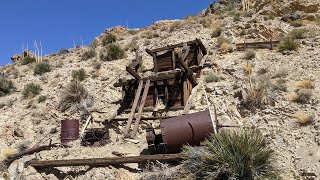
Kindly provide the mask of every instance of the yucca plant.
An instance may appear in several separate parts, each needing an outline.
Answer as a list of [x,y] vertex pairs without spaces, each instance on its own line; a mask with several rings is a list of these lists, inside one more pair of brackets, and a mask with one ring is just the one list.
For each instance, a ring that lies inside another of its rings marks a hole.
[[256,130],[242,130],[238,131],[225,131],[211,136],[206,140],[203,143],[201,147],[187,147],[183,150],[186,158],[183,164],[188,173],[189,178],[196,179],[243,179],[247,180],[260,179],[280,179],[278,170],[274,166],[272,161],[273,159],[273,151],[269,148],[263,135]]

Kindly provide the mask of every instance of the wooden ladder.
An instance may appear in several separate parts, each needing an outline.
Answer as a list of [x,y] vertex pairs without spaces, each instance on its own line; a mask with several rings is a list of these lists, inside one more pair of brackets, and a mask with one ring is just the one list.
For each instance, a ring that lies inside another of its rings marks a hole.
[[124,133],[126,138],[127,137],[134,138],[136,134],[137,133],[141,118],[141,115],[145,104],[146,98],[147,97],[150,85],[150,80],[147,80],[145,84],[144,89],[140,103],[138,109],[138,114],[136,118],[133,130],[130,135],[129,132],[130,128],[133,121],[134,116],[138,105],[139,100],[141,96],[142,88],[144,83],[143,80],[140,80],[139,84],[131,110],[128,121],[127,122]]

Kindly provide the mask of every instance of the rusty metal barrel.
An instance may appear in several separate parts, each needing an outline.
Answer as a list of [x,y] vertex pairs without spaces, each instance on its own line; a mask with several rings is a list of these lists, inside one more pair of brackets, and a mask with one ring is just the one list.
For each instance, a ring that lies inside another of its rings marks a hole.
[[64,144],[65,144],[71,141],[77,140],[79,137],[79,120],[61,120],[61,143]]
[[209,110],[204,111],[191,114],[172,118],[164,120],[161,120],[160,124],[163,143],[165,144],[166,152],[172,153],[179,152],[184,144],[188,144],[194,146],[200,145],[200,142],[204,140],[212,133],[214,132]]

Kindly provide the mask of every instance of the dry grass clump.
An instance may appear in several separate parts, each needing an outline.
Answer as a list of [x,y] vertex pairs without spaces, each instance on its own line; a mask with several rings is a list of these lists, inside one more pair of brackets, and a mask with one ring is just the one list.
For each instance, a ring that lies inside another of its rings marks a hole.
[[105,46],[109,44],[117,42],[116,41],[116,36],[112,34],[109,34],[109,33],[105,35],[102,41],[102,45]]
[[102,63],[99,61],[93,61],[92,65],[93,69],[97,70],[101,69]]
[[299,27],[303,26],[303,24],[301,20],[294,20],[296,21],[292,21],[291,20],[290,25],[294,27]]
[[186,172],[187,179],[280,179],[279,175],[279,171],[275,168],[273,160],[273,151],[269,148],[263,135],[256,130],[249,129],[251,130],[225,131],[211,136],[203,142],[201,147],[192,147],[188,146],[184,148],[185,161],[183,162],[183,166]]
[[81,81],[85,80],[87,76],[86,71],[82,68],[83,69],[76,70],[72,70],[72,76],[73,80]]
[[261,68],[257,71],[258,76],[259,75],[261,75],[269,73],[270,69],[269,71],[269,68],[265,67],[263,67]]
[[169,180],[182,179],[183,177],[183,171],[180,166],[171,167],[167,164],[163,164],[159,162],[155,162],[157,163],[151,163],[147,164],[146,168],[141,175],[141,176],[140,180]]
[[248,75],[253,73],[253,66],[254,68],[253,64],[249,63],[246,63],[244,66],[244,70],[245,74],[247,74]]
[[244,56],[244,57],[246,60],[250,60],[256,57],[256,52],[254,50],[250,49],[248,50],[246,50]]
[[292,93],[288,95],[288,96],[291,101],[299,103],[304,104],[309,102],[312,96],[312,90],[308,89],[300,89],[298,90],[297,91],[297,92]]
[[6,95],[10,93],[14,90],[15,90],[15,88],[12,81],[4,78],[0,78],[0,96],[2,96]]
[[287,77],[288,73],[289,73],[287,68],[285,67],[281,67],[277,69],[273,76],[273,78],[283,78]]
[[286,82],[284,79],[280,79],[276,80],[276,81],[273,85],[273,89],[276,90],[286,92],[287,91],[287,87]]
[[66,110],[74,105],[79,103],[83,100],[87,98],[88,94],[84,87],[81,85],[79,81],[72,81],[71,83],[67,85],[62,94],[62,97],[60,101],[58,106],[59,108],[62,112]]
[[206,83],[217,82],[219,81],[219,77],[212,73],[209,73],[209,74],[205,76],[205,81]]
[[100,52],[100,59],[103,61],[109,61],[121,59],[125,57],[125,52],[119,45],[115,44],[108,44],[110,45],[106,45],[108,46]]
[[303,28],[298,28],[300,29],[295,29],[288,33],[290,34],[288,36],[293,39],[302,39],[306,38],[306,34],[307,30]]
[[287,39],[286,39],[280,42],[278,46],[279,51],[296,51],[299,47],[299,43],[294,40],[294,39],[289,38]]
[[294,117],[296,118],[298,123],[301,125],[305,125],[310,124],[313,120],[313,116],[307,113],[300,111],[302,112],[297,112]]
[[217,39],[217,47],[221,47],[221,46],[223,43],[230,44],[230,40],[226,38],[222,35],[220,35]]
[[130,43],[127,45],[126,44],[125,51],[131,50],[131,52],[135,52],[135,51],[139,50],[139,45],[138,47],[137,40],[136,39],[132,39]]
[[314,88],[314,82],[313,81],[309,79],[304,79],[306,80],[303,80],[296,82],[296,86],[299,88],[312,89]]
[[212,24],[212,19],[208,16],[204,17],[206,18],[201,19],[200,23],[202,24],[204,28],[209,28]]
[[93,49],[89,49],[88,51],[84,52],[82,56],[81,55],[81,60],[87,60],[92,58],[96,56],[96,51]]
[[41,96],[39,96],[38,100],[38,104],[39,103],[46,101],[47,97],[48,96],[43,95]]
[[222,31],[222,30],[221,26],[217,26],[219,27],[215,27],[212,32],[211,35],[211,37],[219,37],[221,35]]
[[169,32],[172,32],[178,29],[182,26],[182,23],[180,21],[176,21],[173,23],[172,24],[169,29]]
[[41,89],[40,85],[34,83],[31,83],[27,84],[24,88],[22,92],[23,97],[25,98],[29,97],[33,97],[37,95],[41,92],[42,89]]
[[41,63],[37,63],[34,67],[34,74],[37,75],[41,75],[47,72],[50,72],[51,70],[50,64],[43,62],[39,62]]

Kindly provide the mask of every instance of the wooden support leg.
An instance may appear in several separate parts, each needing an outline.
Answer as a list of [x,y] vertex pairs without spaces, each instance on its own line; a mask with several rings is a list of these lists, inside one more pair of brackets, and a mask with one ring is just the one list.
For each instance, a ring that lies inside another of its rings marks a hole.
[[136,119],[133,130],[131,134],[131,138],[134,138],[136,134],[137,133],[141,118],[141,115],[145,104],[146,98],[147,97],[150,85],[150,80],[147,80],[146,84],[145,85],[143,94],[140,105],[137,118]]
[[139,83],[139,84],[135,97],[131,110],[128,121],[126,125],[124,133],[125,133],[125,136],[128,136],[128,133],[132,123],[133,119],[136,109],[140,96],[142,90],[143,84],[143,82],[142,79]]

